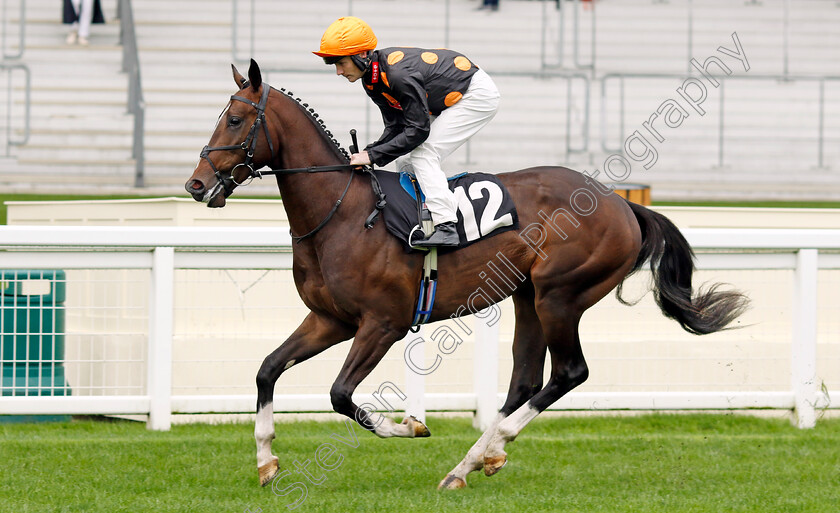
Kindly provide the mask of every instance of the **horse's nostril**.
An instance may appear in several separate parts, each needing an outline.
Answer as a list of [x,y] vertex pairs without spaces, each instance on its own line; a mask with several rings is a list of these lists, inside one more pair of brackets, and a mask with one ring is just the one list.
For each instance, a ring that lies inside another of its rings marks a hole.
[[192,179],[185,184],[185,188],[188,193],[192,195],[195,199],[199,200],[201,195],[207,190],[201,180],[196,179]]

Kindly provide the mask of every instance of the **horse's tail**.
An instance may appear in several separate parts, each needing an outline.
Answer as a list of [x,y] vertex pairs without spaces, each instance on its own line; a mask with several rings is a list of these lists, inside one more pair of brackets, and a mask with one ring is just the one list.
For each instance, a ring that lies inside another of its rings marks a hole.
[[[665,316],[674,319],[689,333],[701,335],[720,331],[745,311],[749,303],[748,298],[740,292],[719,290],[720,284],[713,285],[692,295],[692,275],[694,271],[694,252],[677,227],[663,215],[632,202],[628,202],[640,226],[642,237],[642,245],[636,261],[627,278],[637,271],[649,260],[653,278],[653,286],[656,302]],[[623,281],[617,288],[617,297],[623,304],[630,304],[621,297]]]

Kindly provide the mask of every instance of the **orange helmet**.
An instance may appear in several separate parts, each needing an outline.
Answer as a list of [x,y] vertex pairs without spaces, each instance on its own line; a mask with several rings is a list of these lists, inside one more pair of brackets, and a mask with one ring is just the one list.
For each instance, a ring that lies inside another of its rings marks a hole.
[[359,18],[348,16],[339,18],[328,27],[321,39],[319,51],[312,52],[316,55],[324,58],[350,56],[366,51],[371,51],[375,49],[377,44],[377,38],[369,25]]

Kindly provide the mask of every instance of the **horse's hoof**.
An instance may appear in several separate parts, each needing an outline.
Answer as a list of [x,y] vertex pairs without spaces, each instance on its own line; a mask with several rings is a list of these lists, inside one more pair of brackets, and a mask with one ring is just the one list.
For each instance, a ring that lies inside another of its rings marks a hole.
[[274,457],[270,462],[266,464],[259,467],[258,468],[260,483],[263,487],[270,483],[279,471],[278,458]]
[[452,490],[465,488],[467,486],[466,481],[449,473],[439,484],[437,488],[439,490]]
[[411,416],[404,419],[403,423],[408,423],[410,422],[414,432],[413,437],[430,437],[431,435],[430,431],[423,423],[413,416]]
[[502,453],[502,455],[494,457],[484,458],[484,472],[486,476],[491,476],[497,473],[501,468],[505,466],[507,462],[506,455]]

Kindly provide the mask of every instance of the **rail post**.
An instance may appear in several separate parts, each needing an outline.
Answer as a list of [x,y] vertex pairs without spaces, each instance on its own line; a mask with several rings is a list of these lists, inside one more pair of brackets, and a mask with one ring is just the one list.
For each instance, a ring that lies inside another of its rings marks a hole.
[[[411,333],[404,339],[407,348],[405,355],[406,360],[405,375],[406,389],[405,393],[407,397],[406,402],[406,415],[412,415],[422,422],[426,423],[425,392],[425,373],[418,371],[416,366],[408,365],[408,360],[421,362],[421,366],[425,360],[425,337],[428,330],[426,326],[421,326],[417,333]],[[422,338],[423,342],[417,343],[416,338]]]
[[793,333],[791,363],[792,388],[794,395],[794,407],[793,424],[802,429],[814,428],[816,423],[816,414],[815,410],[817,386],[816,382],[817,302],[818,249],[801,249],[797,252],[794,289],[794,304]]
[[[498,411],[498,385],[499,335],[500,329],[499,322],[487,323],[483,317],[476,315],[473,377],[476,400],[476,409],[473,421],[473,426],[483,431],[489,428]],[[485,310],[479,313],[488,312]]]
[[149,329],[147,365],[147,391],[150,401],[147,428],[151,430],[168,431],[171,426],[172,363],[173,322],[174,306],[174,247],[158,247],[154,250],[150,282]]

